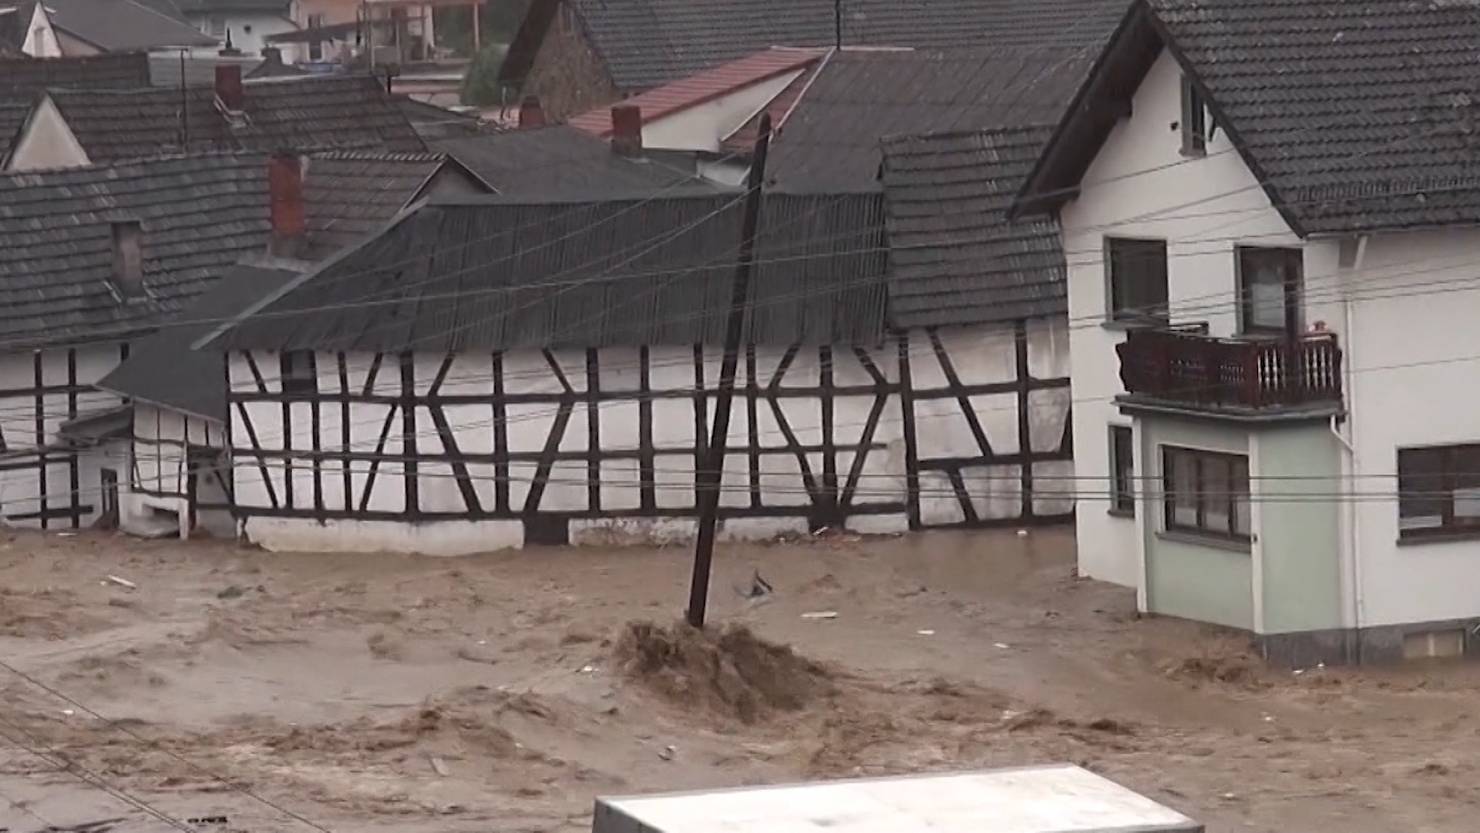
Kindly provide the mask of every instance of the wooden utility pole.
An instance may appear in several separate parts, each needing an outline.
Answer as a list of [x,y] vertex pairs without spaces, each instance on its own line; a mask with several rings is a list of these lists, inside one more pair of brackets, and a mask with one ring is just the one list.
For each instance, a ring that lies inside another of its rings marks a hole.
[[691,627],[704,627],[727,442],[734,388],[749,302],[749,288],[754,262],[755,239],[758,228],[764,178],[772,127],[770,114],[762,115],[751,168],[749,172],[739,257],[734,278],[720,373],[713,426],[702,469],[697,473],[699,522],[687,619]]

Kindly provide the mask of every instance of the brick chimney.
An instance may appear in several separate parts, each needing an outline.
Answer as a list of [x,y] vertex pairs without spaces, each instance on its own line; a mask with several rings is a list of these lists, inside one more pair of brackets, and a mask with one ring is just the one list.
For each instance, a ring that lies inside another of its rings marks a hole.
[[244,109],[244,91],[241,68],[238,64],[219,64],[214,68],[215,74],[215,93],[222,106],[228,110],[235,111],[240,111]]
[[611,116],[613,128],[611,139],[611,145],[614,152],[624,156],[639,156],[643,150],[643,139],[642,135],[643,123],[640,106],[631,104],[616,104],[611,107]]
[[268,250],[273,254],[285,257],[295,257],[302,246],[306,231],[306,213],[303,192],[303,161],[296,153],[280,152],[270,158],[268,171],[270,204],[271,238]]
[[520,105],[518,120],[518,125],[520,129],[538,128],[546,125],[546,117],[540,100],[536,95],[525,96]]

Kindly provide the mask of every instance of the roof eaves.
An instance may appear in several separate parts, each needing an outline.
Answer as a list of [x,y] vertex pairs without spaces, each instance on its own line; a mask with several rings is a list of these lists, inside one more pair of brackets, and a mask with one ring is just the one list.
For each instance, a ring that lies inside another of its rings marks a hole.
[[1207,86],[1193,62],[1189,60],[1159,16],[1146,0],[1136,0],[1145,5],[1152,28],[1159,34],[1164,46],[1191,81],[1213,115],[1215,123],[1228,135],[1230,142],[1263,190],[1273,206],[1296,236],[1304,238],[1309,234],[1304,224],[1281,195],[1272,178],[1254,155],[1247,152],[1247,145],[1237,127]]
[[[1118,56],[1118,50],[1127,47],[1137,24],[1144,24],[1146,16],[1152,16],[1145,0],[1132,0],[1121,20],[1095,60],[1065,111],[1043,151],[1035,162],[1023,185],[1008,207],[1007,216],[1009,220],[1017,220],[1028,214],[1042,213],[1052,209],[1077,193],[1077,188],[1056,187],[1044,191],[1042,179],[1049,174],[1050,160],[1055,161],[1081,138],[1069,135],[1080,121],[1096,115],[1091,103],[1096,97],[1112,59]],[[1104,142],[1102,136],[1097,144]]]

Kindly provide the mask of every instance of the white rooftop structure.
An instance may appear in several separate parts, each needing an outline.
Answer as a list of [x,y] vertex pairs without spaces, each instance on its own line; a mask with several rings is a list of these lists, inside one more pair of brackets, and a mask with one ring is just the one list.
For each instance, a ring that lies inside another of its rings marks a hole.
[[953,774],[828,782],[635,797],[598,799],[592,833],[819,833],[1049,833],[1201,833],[1203,826],[1173,810],[1077,766],[1057,765]]

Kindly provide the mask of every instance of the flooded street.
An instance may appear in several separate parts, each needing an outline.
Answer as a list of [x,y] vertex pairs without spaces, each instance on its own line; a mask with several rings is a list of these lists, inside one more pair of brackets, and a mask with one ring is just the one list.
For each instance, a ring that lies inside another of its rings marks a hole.
[[[121,817],[119,831],[169,830],[176,819],[201,830],[574,831],[588,829],[593,796],[833,777],[1069,761],[1089,767],[1206,823],[1210,831],[1464,831],[1480,803],[1480,728],[1473,719],[1480,676],[1471,665],[1275,672],[1250,659],[1240,638],[1185,622],[1138,618],[1131,591],[1074,578],[1070,532],[1038,529],[1029,533],[941,533],[890,539],[835,538],[719,549],[711,602],[713,629],[742,624],[759,637],[702,647],[704,662],[654,666],[652,645],[633,642],[631,623],[673,624],[686,601],[689,553],[684,549],[544,549],[451,560],[384,555],[270,554],[222,543],[142,542],[114,536],[11,534],[0,547],[0,655],[15,671],[0,670],[0,825],[21,832]],[[754,596],[757,575],[773,592]]]

